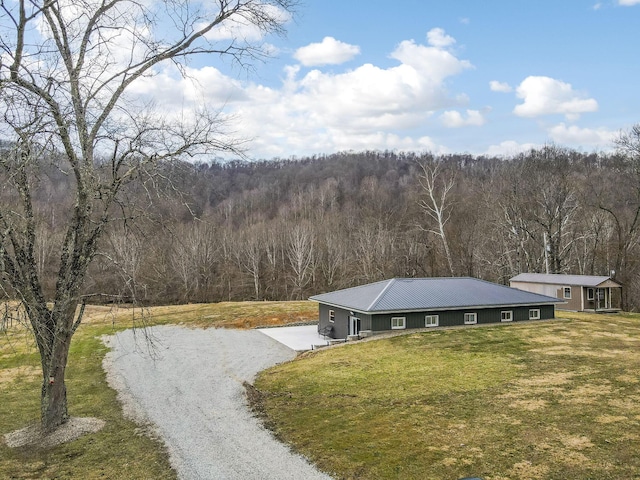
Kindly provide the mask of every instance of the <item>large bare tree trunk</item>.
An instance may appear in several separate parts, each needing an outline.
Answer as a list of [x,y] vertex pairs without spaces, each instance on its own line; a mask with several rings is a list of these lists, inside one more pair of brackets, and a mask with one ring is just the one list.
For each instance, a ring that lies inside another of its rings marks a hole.
[[68,417],[67,393],[65,379],[65,373],[71,341],[71,333],[61,333],[53,337],[53,345],[50,345],[51,353],[43,358],[42,366],[43,370],[43,379],[41,395],[41,419],[43,428],[47,431],[51,431],[67,421]]
[[75,316],[76,303],[71,301],[67,308],[61,309],[54,307],[50,310],[45,303],[40,303],[37,309],[33,304],[25,304],[26,311],[35,334],[36,343],[40,353],[42,373],[41,400],[41,421],[44,431],[51,431],[66,422],[69,416],[68,412],[67,393],[65,379],[66,368],[72,336],[80,321],[84,308],[81,307],[77,317]]

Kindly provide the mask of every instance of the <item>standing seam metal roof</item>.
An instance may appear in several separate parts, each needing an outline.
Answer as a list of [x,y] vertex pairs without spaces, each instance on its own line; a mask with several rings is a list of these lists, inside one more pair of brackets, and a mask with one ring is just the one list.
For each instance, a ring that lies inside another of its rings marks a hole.
[[396,278],[310,297],[311,300],[361,312],[375,313],[399,311],[413,311],[450,308],[457,309],[468,307],[482,307],[541,304],[565,303],[556,298],[524,291],[469,277],[457,278]]
[[560,274],[522,273],[510,279],[510,281],[520,282],[535,283],[558,285],[582,286],[595,287],[605,282],[610,280],[617,283],[608,276],[571,275]]

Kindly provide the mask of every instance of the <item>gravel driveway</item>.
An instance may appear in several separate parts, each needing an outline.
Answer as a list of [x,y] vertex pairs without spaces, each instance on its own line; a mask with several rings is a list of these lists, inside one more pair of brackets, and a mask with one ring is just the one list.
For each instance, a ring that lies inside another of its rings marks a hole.
[[292,453],[259,424],[248,409],[244,392],[243,381],[251,382],[259,371],[295,357],[295,352],[260,332],[220,329],[189,329],[172,326],[161,326],[148,329],[147,334],[154,340],[155,348],[148,351],[144,334],[139,331],[127,330],[110,337],[105,341],[113,349],[107,356],[104,363],[110,384],[119,392],[126,411],[141,421],[151,422],[168,447],[171,462],[181,479],[330,479],[327,475],[319,472],[300,456]]

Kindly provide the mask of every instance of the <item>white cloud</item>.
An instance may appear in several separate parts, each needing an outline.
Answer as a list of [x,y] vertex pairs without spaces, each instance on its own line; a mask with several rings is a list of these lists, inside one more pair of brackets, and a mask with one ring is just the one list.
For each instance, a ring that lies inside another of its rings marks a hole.
[[332,132],[331,141],[336,151],[355,150],[369,150],[374,149],[404,151],[440,151],[440,148],[427,136],[416,139],[406,136],[402,136],[392,133],[378,132],[374,132],[363,134],[357,136],[351,135],[346,135],[341,131]]
[[[312,153],[352,149],[384,149],[444,152],[444,148],[438,145],[428,136],[412,137],[399,133],[406,129],[422,129],[438,109],[464,105],[469,99],[462,93],[450,93],[445,86],[446,80],[473,66],[468,61],[460,59],[446,50],[405,40],[390,55],[399,64],[385,69],[372,64],[364,64],[354,69],[340,73],[329,73],[315,68],[300,77],[300,66],[286,67],[286,76],[281,89],[269,89],[256,85],[244,90],[250,100],[238,104],[236,112],[243,130],[250,132],[256,137],[252,150],[263,156],[287,156],[294,152]],[[461,120],[468,124],[479,124],[482,117],[479,112],[468,111]]]
[[292,56],[305,66],[319,66],[331,64],[341,64],[350,60],[360,53],[360,47],[341,42],[332,37],[326,37],[319,43],[312,43],[304,47],[299,48]]
[[618,4],[622,6],[631,6],[640,4],[640,0],[618,0]]
[[598,111],[598,102],[592,98],[587,98],[574,90],[570,84],[545,76],[529,76],[516,88],[517,97],[523,99],[523,103],[516,106],[513,111],[516,115],[523,117],[534,117],[552,114],[563,114],[570,120],[576,120],[581,113]]
[[[274,87],[234,80],[213,67],[187,68],[185,79],[174,65],[166,64],[154,76],[138,80],[132,86],[131,95],[144,101],[154,101],[166,116],[187,116],[190,109],[206,106],[211,110],[222,109],[223,118],[233,117],[232,129],[240,136],[254,139],[250,146],[251,154],[258,158],[308,154],[355,149],[379,149],[448,152],[425,133],[427,126],[440,124],[432,118],[445,109],[444,119],[451,125],[479,125],[485,122],[481,112],[474,110],[454,110],[467,104],[470,99],[462,92],[447,89],[448,80],[472,67],[471,63],[442,48],[403,40],[389,55],[397,64],[386,68],[367,63],[350,70],[335,73],[316,68],[304,72],[300,64],[287,66],[284,70],[285,77],[280,86]],[[335,43],[324,41],[320,45],[331,47]],[[410,135],[405,133],[408,129],[419,133]]]
[[609,130],[602,128],[597,129],[581,128],[574,125],[568,126],[563,123],[561,123],[549,129],[549,135],[555,142],[563,144],[569,144],[581,146],[598,147],[604,147],[611,146],[613,141],[619,132]]
[[166,111],[174,111],[190,105],[200,105],[204,103],[215,105],[222,105],[245,100],[247,96],[240,82],[226,76],[214,67],[206,66],[200,69],[185,67],[181,73],[173,64],[166,64],[162,70],[152,77],[142,77],[135,81],[128,89],[128,93],[144,99],[154,98],[162,100],[157,107]]
[[415,70],[423,81],[434,84],[439,84],[446,78],[462,72],[462,71],[473,67],[469,61],[459,59],[449,52],[443,49],[416,44],[413,40],[408,40],[400,43],[396,49],[391,55],[392,58],[399,60],[402,64],[410,67]]
[[497,92],[508,93],[512,91],[514,89],[507,83],[494,80],[490,82],[490,89],[493,91]]
[[427,38],[429,45],[438,48],[445,48],[452,45],[457,41],[453,38],[445,33],[444,29],[440,28],[432,28],[427,34]]
[[508,140],[496,145],[491,145],[483,154],[487,156],[502,157],[508,157],[513,156],[519,153],[531,151],[529,150],[538,148],[542,145],[531,143],[519,143],[512,140]]
[[467,126],[481,126],[485,124],[486,120],[480,111],[476,110],[466,110],[467,117],[466,118],[458,111],[453,110],[444,112],[440,117],[444,126],[451,128],[457,128]]

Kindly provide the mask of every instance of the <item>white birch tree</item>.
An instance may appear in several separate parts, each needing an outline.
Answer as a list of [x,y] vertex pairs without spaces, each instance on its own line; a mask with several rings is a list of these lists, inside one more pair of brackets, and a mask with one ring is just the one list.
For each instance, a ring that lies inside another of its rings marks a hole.
[[440,163],[430,164],[426,162],[419,162],[420,171],[418,178],[421,187],[425,198],[420,200],[419,205],[429,218],[435,222],[435,226],[431,227],[425,228],[426,231],[434,234],[441,239],[449,272],[451,276],[455,275],[453,259],[450,251],[449,244],[445,227],[450,219],[452,203],[449,194],[455,183],[454,175],[448,175],[442,171]]

